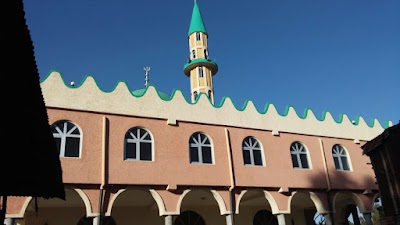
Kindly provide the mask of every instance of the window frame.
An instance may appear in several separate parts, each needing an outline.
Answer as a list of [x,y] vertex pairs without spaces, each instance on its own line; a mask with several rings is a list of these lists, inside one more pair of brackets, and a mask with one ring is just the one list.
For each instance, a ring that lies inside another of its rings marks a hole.
[[[139,126],[136,126],[131,128],[125,133],[124,138],[124,160],[127,161],[138,161],[149,162],[154,161],[154,140],[153,136],[149,130],[143,127]],[[142,144],[150,144],[150,160],[145,159],[141,159],[144,150],[140,148],[142,148]],[[135,157],[128,157],[127,152],[128,148],[127,144],[135,144]],[[126,139],[129,132],[131,138]],[[150,140],[143,139],[149,136]],[[140,131],[146,132],[142,135]]]
[[[244,138],[242,142],[242,149],[243,161],[245,166],[265,166],[266,162],[265,163],[264,149],[262,144],[258,139],[253,136],[248,136]],[[255,164],[255,156],[254,152],[259,150],[260,154],[261,165]],[[246,162],[245,157],[245,151],[248,151],[249,153],[250,162],[248,163]],[[245,142],[247,141],[245,140],[249,140],[249,142]],[[247,146],[243,146],[246,144],[247,144]],[[256,141],[254,142],[250,142],[251,141]]]
[[196,59],[196,50],[194,48],[192,51],[192,58],[195,59]]
[[[307,148],[304,144],[299,141],[294,141],[290,146],[290,151],[292,162],[293,169],[311,169],[311,162],[309,152]],[[305,155],[307,162],[307,166],[309,167],[304,167],[303,163],[301,159],[301,155]],[[295,156],[297,161],[297,167],[295,167],[292,156]],[[293,145],[296,145],[297,148],[295,149],[294,150]],[[300,145],[301,146],[299,150],[298,145]]]
[[[192,134],[189,139],[189,163],[192,164],[206,164],[211,165],[215,164],[214,151],[214,150],[211,138],[205,133],[199,131]],[[204,147],[210,148],[210,158],[211,162],[204,162],[203,155]],[[197,148],[197,157],[198,161],[194,161],[194,156],[192,156],[192,148]],[[193,138],[195,137],[196,135],[198,139]],[[206,137],[205,138],[205,139],[202,138]],[[207,142],[209,143],[204,143]]]
[[197,77],[202,78],[204,77],[204,70],[202,66],[201,66],[197,68],[199,69],[198,70],[199,76]]
[[[342,145],[338,144],[334,144],[332,148],[332,157],[335,167],[336,170],[339,171],[352,171],[352,169],[350,157],[348,152]],[[345,158],[347,165],[348,169],[345,169],[343,165],[343,158]],[[335,162],[335,157],[338,161],[339,165],[340,168],[338,168]]]
[[196,32],[196,41],[201,41],[201,33],[200,32]]
[[[61,120],[55,122],[51,125],[52,135],[53,133],[53,138],[56,139],[56,138],[60,139],[60,144],[58,145],[56,140],[55,139],[58,149],[59,153],[59,157],[68,158],[81,158],[82,150],[82,132],[80,128],[76,124],[71,121],[67,120]],[[67,146],[68,148],[68,140],[71,140],[71,138],[75,138],[79,139],[78,142],[79,143],[78,150],[78,156],[66,156],[66,151],[68,151]],[[52,132],[56,129],[57,133]],[[78,134],[73,133],[77,130]],[[61,124],[62,124],[62,131],[61,128]]]

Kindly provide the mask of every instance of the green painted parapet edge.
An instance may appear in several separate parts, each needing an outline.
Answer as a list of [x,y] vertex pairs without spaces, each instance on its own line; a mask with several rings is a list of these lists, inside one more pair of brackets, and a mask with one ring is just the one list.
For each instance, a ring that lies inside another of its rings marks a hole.
[[205,66],[209,68],[211,70],[212,74],[213,75],[217,74],[218,70],[218,65],[210,59],[201,58],[199,59],[194,59],[184,65],[184,71],[185,75],[189,76],[190,74],[190,70],[194,69],[197,66]]
[[216,63],[209,59],[201,58],[203,59],[194,59],[184,65],[184,69],[185,69],[189,66],[193,64],[200,63],[208,63],[212,64],[217,67],[219,66]]
[[[119,83],[123,83],[129,91],[131,95],[137,98],[143,97],[146,93],[149,87],[153,87],[161,100],[166,101],[170,101],[175,97],[176,92],[180,92],[184,98],[187,104],[193,105],[197,104],[200,98],[207,98],[209,102],[213,107],[217,109],[223,107],[226,101],[229,97],[224,96],[221,100],[219,105],[213,105],[211,101],[205,93],[200,93],[198,98],[193,102],[185,97],[180,89],[173,89],[173,90],[170,96],[164,93],[158,91],[156,87],[152,85],[147,86],[137,94],[135,91],[130,90],[126,82],[124,81],[118,81],[114,87],[114,88],[108,91],[101,89],[94,77],[90,75],[85,76],[83,80],[77,85],[72,86],[71,84],[66,83],[64,77],[61,72],[56,70],[52,70],[39,82],[43,83],[53,72],[59,73],[65,86],[71,88],[79,88],[90,77],[94,80],[96,85],[99,90],[105,93],[112,93],[119,84]],[[303,111],[303,115],[298,113],[292,105],[287,105],[283,113],[278,113],[280,116],[285,117],[288,115],[290,108],[293,108],[297,115],[301,119],[306,119],[309,111],[313,112],[313,109],[307,108]],[[369,122],[365,121],[368,127],[373,128],[375,125],[375,120],[385,129],[389,127],[391,121],[387,120],[382,125],[376,118],[372,118]],[[250,100],[246,100],[241,108],[237,107],[232,100],[232,103],[235,109],[242,112],[245,111],[249,103],[253,101]],[[262,114],[266,114],[270,105],[274,105],[271,103],[266,103],[263,110],[256,109],[258,113]],[[343,121],[343,119],[346,114],[342,113],[341,115],[340,113],[337,121],[334,117],[333,119],[337,124],[341,124]],[[314,113],[316,120],[323,122],[325,119],[328,111],[324,111],[319,119]],[[357,126],[362,116],[359,116],[354,119],[353,125]]]

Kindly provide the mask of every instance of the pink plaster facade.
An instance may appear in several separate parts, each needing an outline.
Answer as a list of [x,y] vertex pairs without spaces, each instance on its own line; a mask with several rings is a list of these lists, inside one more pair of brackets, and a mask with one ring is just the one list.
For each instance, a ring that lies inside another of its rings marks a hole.
[[[225,222],[225,216],[233,214],[239,224],[245,224],[253,217],[255,212],[264,208],[276,215],[285,215],[286,224],[290,224],[301,208],[314,207],[321,215],[336,210],[330,207],[327,199],[338,200],[332,207],[343,207],[350,201],[366,212],[370,212],[378,192],[373,172],[367,156],[363,155],[360,147],[365,141],[358,142],[348,139],[283,132],[275,133],[271,130],[266,130],[182,121],[170,125],[166,119],[144,117],[52,107],[48,107],[49,124],[62,120],[67,120],[78,126],[81,134],[81,143],[80,158],[61,157],[64,183],[67,190],[67,199],[65,203],[54,200],[46,200],[41,211],[48,219],[58,221],[49,214],[65,207],[70,209],[69,213],[77,218],[86,217],[95,218],[100,214],[114,218],[118,224],[126,224],[129,208],[141,212],[140,208],[152,206],[150,215],[154,224],[164,224],[164,219],[158,217],[177,216],[185,209],[195,209],[211,221]],[[131,127],[142,127],[150,132],[153,142],[153,161],[138,161],[124,160],[124,135]],[[213,164],[190,164],[189,159],[189,136],[198,131],[208,134],[213,147]],[[7,218],[14,218],[22,224],[41,224],[44,220],[32,219],[33,199],[10,197]],[[263,150],[264,166],[244,165],[242,150],[242,140],[249,135],[260,141]],[[308,150],[310,169],[293,169],[290,152],[290,144],[299,140]],[[346,149],[351,163],[351,171],[336,171],[332,156],[332,148],[333,144],[340,144]],[[300,220],[299,224],[306,224],[305,220]]]
[[[373,172],[369,163],[369,158],[362,154],[360,147],[361,143],[356,145],[352,140],[296,134],[282,133],[277,136],[272,135],[271,131],[265,131],[213,125],[180,122],[176,125],[168,125],[166,120],[159,119],[143,118],[64,110],[48,108],[49,123],[65,119],[71,121],[80,127],[83,135],[81,157],[77,158],[61,157],[64,179],[64,183],[79,184],[100,184],[102,179],[102,143],[107,141],[106,152],[107,178],[108,184],[137,185],[203,186],[226,188],[231,186],[229,158],[226,139],[225,128],[229,131],[229,135],[233,164],[233,170],[236,187],[262,187],[291,189],[296,188],[306,188],[328,189],[328,175],[331,189],[377,190]],[[124,160],[124,136],[128,129],[138,126],[145,128],[150,132],[154,141],[154,157],[152,161],[134,161]],[[194,133],[200,131],[205,133],[212,139],[214,163],[210,165],[206,164],[189,164],[189,137]],[[258,166],[244,165],[242,151],[242,140],[248,136],[252,136],[259,140],[263,147],[265,166]],[[295,141],[300,141],[308,150],[311,169],[293,169],[290,154],[290,144]],[[348,152],[351,164],[351,171],[337,171],[333,162],[332,149],[333,144],[341,144]],[[103,116],[107,118],[107,140],[102,139]]]

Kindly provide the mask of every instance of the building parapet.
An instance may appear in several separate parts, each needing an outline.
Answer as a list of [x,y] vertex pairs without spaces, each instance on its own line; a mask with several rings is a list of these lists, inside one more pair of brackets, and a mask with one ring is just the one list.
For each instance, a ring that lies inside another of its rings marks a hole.
[[[258,111],[252,101],[247,101],[242,109],[237,109],[229,97],[224,97],[219,106],[213,105],[205,94],[200,95],[197,101],[193,103],[187,101],[180,90],[174,90],[169,99],[160,95],[154,86],[148,85],[144,94],[137,96],[132,94],[125,82],[119,82],[112,91],[106,92],[100,89],[93,77],[89,76],[78,86],[72,86],[65,83],[61,74],[56,71],[51,71],[47,77],[41,82],[42,93],[47,107],[52,107],[112,114],[118,114],[151,118],[164,119],[168,121],[181,121],[255,129],[283,132],[350,139],[360,141],[369,141],[381,133],[385,128],[375,118],[371,126],[367,124],[363,118],[359,116],[358,121],[351,121],[344,113],[337,122],[328,111],[321,119],[317,118],[311,109],[307,109],[302,116],[299,116],[293,107],[288,107],[285,113],[280,115],[273,104],[268,104],[262,112]],[[388,127],[394,125],[389,120]]]

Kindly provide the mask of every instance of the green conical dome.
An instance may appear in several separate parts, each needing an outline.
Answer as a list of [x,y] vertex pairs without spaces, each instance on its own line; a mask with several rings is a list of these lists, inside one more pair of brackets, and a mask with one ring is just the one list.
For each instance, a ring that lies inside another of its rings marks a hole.
[[189,35],[194,32],[202,32],[207,34],[207,32],[204,24],[203,21],[200,10],[196,2],[194,2],[194,5],[191,19],[190,26],[188,34]]

